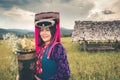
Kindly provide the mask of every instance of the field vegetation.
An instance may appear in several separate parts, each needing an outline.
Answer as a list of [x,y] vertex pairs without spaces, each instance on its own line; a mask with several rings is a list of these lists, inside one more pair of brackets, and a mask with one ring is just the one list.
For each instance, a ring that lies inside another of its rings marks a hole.
[[[67,53],[67,57],[68,59],[71,72],[71,75],[70,80],[120,80],[120,52],[118,51],[97,51],[87,52],[81,51],[79,43],[75,43],[71,42],[71,38],[70,37],[66,37],[61,39],[62,43],[63,44],[65,48]],[[11,49],[4,40],[0,40],[0,80],[15,80],[15,78],[17,74],[17,69],[11,69],[11,63],[12,53]]]

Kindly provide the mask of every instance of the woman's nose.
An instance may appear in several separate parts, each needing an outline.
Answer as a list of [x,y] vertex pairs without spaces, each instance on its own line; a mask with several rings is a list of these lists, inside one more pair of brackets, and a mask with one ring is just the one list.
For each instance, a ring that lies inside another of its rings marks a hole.
[[46,30],[43,30],[43,34],[46,34]]

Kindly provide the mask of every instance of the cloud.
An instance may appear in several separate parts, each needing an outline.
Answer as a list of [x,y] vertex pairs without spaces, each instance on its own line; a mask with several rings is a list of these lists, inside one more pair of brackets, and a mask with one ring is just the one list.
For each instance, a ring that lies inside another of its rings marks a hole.
[[114,12],[110,10],[103,10],[102,13],[106,15],[113,14],[114,14]]
[[[19,25],[21,20],[21,24],[25,22],[27,22],[31,20],[32,22],[34,19],[35,18],[29,19],[29,17],[28,17],[25,19],[22,14],[27,13],[25,12],[30,12],[35,13],[42,12],[53,11],[60,12],[61,27],[62,26],[68,28],[73,28],[74,24],[74,22],[75,20],[84,19],[88,13],[93,7],[94,6],[93,1],[93,0],[89,1],[91,0],[85,0],[84,2],[81,0],[0,0],[0,5],[2,9],[3,10],[0,10],[1,11],[3,11],[3,15],[9,18],[15,22],[19,23]],[[17,18],[19,15],[20,19]],[[7,21],[9,21],[8,19]],[[24,11],[21,11],[22,10]]]
[[101,1],[97,0],[94,0],[95,7],[94,5],[93,9],[91,9],[91,10],[86,18],[86,20],[95,20],[99,21],[108,20],[118,20],[119,19],[120,21],[120,15],[119,17],[120,13],[120,10],[119,12],[120,3],[119,5],[120,1],[120,0],[108,1],[110,0],[99,0]]
[[[68,28],[73,28],[74,24],[74,22],[75,20],[84,19],[90,10],[94,7],[93,0],[89,1],[91,0],[85,0],[84,2],[81,0],[40,0],[42,1],[34,0],[35,1],[31,0],[20,0],[20,1],[18,0],[19,1],[12,3],[14,4],[10,4],[12,5],[11,10],[16,7],[19,8],[24,9],[22,10],[26,11],[24,10],[36,13],[41,12],[51,11],[55,11],[60,12],[61,26]],[[9,17],[13,17],[13,19],[17,18],[13,16],[15,16],[19,15],[17,12],[13,11],[14,12],[16,13],[10,13],[9,11],[9,16],[7,15]],[[19,12],[19,13],[23,13],[24,12]],[[7,12],[8,13],[6,10],[5,13]],[[16,1],[16,0],[12,0],[15,1]]]
[[[120,16],[119,6],[120,8],[120,0],[111,0],[113,1],[105,0],[72,0],[0,0],[0,19],[1,17],[0,21],[2,21],[3,23],[0,23],[0,27],[5,24],[7,26],[5,23],[6,21],[14,24],[16,24],[12,26],[18,27],[17,25],[21,26],[22,24],[22,28],[26,28],[28,27],[23,27],[26,24],[32,25],[33,28],[34,17],[35,12],[36,13],[43,12],[53,11],[60,12],[61,27],[62,26],[68,28],[73,28],[74,26],[74,21],[77,20],[105,20],[116,19],[120,19],[119,14]],[[110,14],[108,15],[106,15],[106,12]],[[5,20],[4,22],[2,20],[4,19]],[[108,12],[106,11],[107,9],[108,11]]]
[[34,13],[27,11],[25,11],[19,8],[12,8],[12,9],[5,11],[4,11],[0,17],[0,23],[1,21],[0,27],[5,28],[14,28],[29,29],[33,29],[34,27]]
[[120,0],[115,0],[115,1],[112,6],[112,9],[115,10],[115,11],[120,13]]
[[[10,9],[15,6],[19,7],[17,6],[22,7],[28,5],[29,6],[31,4],[37,4],[38,2],[39,6],[42,4],[46,4],[50,3],[48,4],[57,3],[61,3],[62,4],[70,2],[72,0],[0,0],[0,7],[4,8],[5,9]],[[31,5],[31,7],[32,7],[32,6]]]
[[41,0],[0,0],[0,7],[1,7],[5,9],[10,9],[15,6],[24,6],[30,3],[35,3],[43,1]]

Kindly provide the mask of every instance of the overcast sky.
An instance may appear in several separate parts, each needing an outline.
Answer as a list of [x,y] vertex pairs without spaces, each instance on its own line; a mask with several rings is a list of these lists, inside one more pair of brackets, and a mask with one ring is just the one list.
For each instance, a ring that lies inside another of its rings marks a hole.
[[34,30],[34,18],[35,13],[51,11],[55,11],[60,12],[60,26],[66,28],[73,29],[74,27],[74,21],[82,20],[80,21],[87,20],[120,20],[120,9],[119,11],[120,5],[120,0],[0,0],[0,28],[15,29],[25,29]]

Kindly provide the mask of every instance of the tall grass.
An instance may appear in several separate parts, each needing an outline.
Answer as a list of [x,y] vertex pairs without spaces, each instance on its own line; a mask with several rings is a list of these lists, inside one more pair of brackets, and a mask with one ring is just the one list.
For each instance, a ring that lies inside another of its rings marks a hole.
[[[71,75],[70,80],[120,80],[120,52],[111,51],[107,52],[104,51],[100,52],[85,52],[80,50],[81,45],[80,47],[79,43],[75,43],[71,42],[71,38],[67,38],[62,38],[62,43],[66,50],[68,59],[71,72]],[[17,73],[17,70],[13,71],[11,71],[10,67],[11,57],[12,53],[10,49],[5,42],[1,40],[0,43],[0,80],[15,80],[15,77]]]
[[15,80],[15,75],[16,77],[17,70],[11,70],[11,60],[13,59],[11,59],[13,56],[11,49],[7,44],[5,41],[1,40],[0,41],[0,80]]
[[71,76],[70,80],[120,80],[120,52],[112,51],[104,52],[106,51],[90,52],[86,52],[80,51],[81,45],[80,47],[79,43],[72,43],[70,40],[70,38],[64,38],[63,37],[62,42],[66,49],[68,58],[71,71]]

